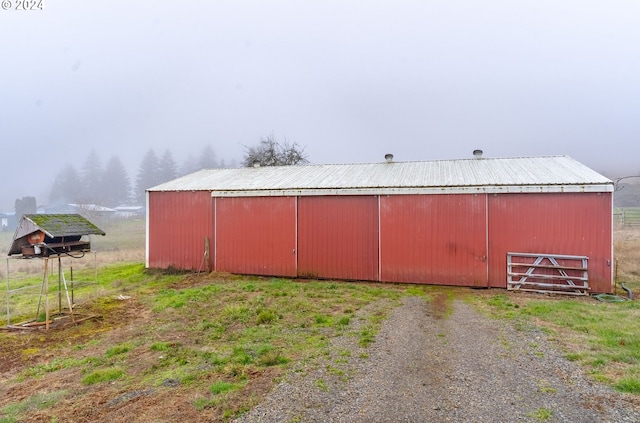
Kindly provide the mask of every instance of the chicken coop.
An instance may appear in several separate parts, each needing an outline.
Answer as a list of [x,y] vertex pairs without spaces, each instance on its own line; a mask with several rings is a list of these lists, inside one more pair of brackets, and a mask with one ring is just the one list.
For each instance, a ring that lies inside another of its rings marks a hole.
[[[78,316],[74,312],[73,285],[69,286],[62,264],[62,258],[80,259],[91,251],[91,235],[106,235],[103,231],[79,214],[25,214],[21,218],[16,229],[8,254],[13,259],[19,259],[40,263],[42,278],[40,284],[30,286],[23,282],[14,284],[11,276],[20,272],[11,272],[8,258],[7,263],[7,327],[20,329],[44,327],[48,330],[50,324],[57,318],[64,318],[76,323]],[[12,298],[30,290],[34,291],[36,312],[34,318],[18,323],[12,323],[11,310]],[[56,317],[51,311],[50,292],[56,290],[58,299],[58,308]],[[57,288],[49,286],[55,264],[57,264]]]

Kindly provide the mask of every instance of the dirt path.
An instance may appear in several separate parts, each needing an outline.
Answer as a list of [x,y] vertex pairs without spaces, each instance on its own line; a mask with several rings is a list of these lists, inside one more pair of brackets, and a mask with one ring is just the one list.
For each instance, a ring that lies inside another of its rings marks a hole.
[[556,346],[547,341],[543,333],[535,329],[517,330],[507,323],[488,319],[463,302],[454,301],[452,313],[446,317],[437,306],[438,302],[430,304],[419,298],[413,297],[405,299],[384,324],[375,342],[366,349],[359,347],[355,337],[344,336],[334,340],[331,356],[280,384],[266,400],[239,420],[243,422],[274,422],[291,421],[314,422],[505,422],[528,421],[581,422],[640,422],[640,413],[629,398],[587,379],[576,365],[563,358]]

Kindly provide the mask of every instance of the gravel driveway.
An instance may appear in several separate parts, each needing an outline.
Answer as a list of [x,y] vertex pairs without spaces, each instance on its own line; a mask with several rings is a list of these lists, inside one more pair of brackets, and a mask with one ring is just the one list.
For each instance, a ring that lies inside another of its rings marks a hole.
[[[463,302],[454,301],[452,313],[446,316],[433,305],[418,297],[407,297],[384,323],[374,343],[366,348],[360,347],[356,334],[367,322],[354,320],[352,334],[333,338],[331,345],[331,354],[299,368],[278,385],[262,403],[240,418],[237,422],[513,422],[519,421],[584,422],[640,422],[640,410],[627,397],[584,377],[579,367],[565,359],[554,344],[546,340],[544,333],[535,329],[517,330],[507,322],[488,319]],[[382,307],[386,304],[378,304],[371,307]]]

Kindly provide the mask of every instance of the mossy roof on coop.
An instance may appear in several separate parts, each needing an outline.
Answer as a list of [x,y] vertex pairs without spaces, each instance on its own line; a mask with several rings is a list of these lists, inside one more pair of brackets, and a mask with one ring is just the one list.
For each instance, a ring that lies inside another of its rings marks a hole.
[[106,233],[84,217],[78,214],[26,214],[22,216],[17,228],[8,255],[22,254],[22,247],[31,243],[29,239],[31,235],[41,232],[45,235],[44,242],[61,242],[79,240],[82,236],[89,235],[105,235]]

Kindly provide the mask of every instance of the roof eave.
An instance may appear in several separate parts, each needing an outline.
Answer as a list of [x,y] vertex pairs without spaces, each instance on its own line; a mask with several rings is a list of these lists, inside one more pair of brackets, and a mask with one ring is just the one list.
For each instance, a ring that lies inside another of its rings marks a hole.
[[329,196],[352,195],[391,195],[422,194],[474,194],[523,193],[567,193],[590,192],[594,193],[613,192],[613,184],[565,184],[561,185],[497,185],[438,187],[396,187],[374,188],[343,188],[285,189],[279,190],[275,189],[263,190],[211,190],[212,197],[251,197],[262,196],[266,197],[283,196]]

